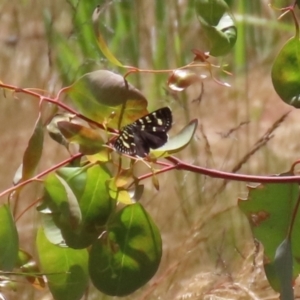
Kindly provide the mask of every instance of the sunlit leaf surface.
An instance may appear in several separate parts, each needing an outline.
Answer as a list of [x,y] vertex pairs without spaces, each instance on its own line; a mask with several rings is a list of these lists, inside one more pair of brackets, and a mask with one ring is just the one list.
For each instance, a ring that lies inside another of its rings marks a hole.
[[[120,125],[121,127],[126,125],[147,114],[147,101],[140,91],[127,82],[125,80],[122,76],[106,70],[98,70],[84,75],[79,79],[67,90],[71,98],[73,103],[80,112],[87,117],[101,123],[110,120],[108,125],[113,128],[117,128],[119,124],[119,118],[123,119]],[[110,119],[112,114],[114,114],[114,118]]]
[[92,246],[90,254],[89,267],[90,276],[95,287],[105,294],[117,296],[122,296],[127,295],[133,292],[149,281],[156,272],[160,262],[162,251],[161,237],[158,229],[148,214],[140,204],[137,203],[132,205],[127,206],[117,213],[111,221],[106,234],[96,241]]
[[48,280],[49,288],[55,300],[79,300],[83,295],[88,283],[88,272],[87,268],[88,264],[88,253],[86,249],[80,250],[76,250],[66,247],[61,247],[50,243],[44,234],[43,229],[39,228],[36,243],[42,270],[45,274]]
[[285,44],[277,56],[273,64],[271,73],[273,85],[275,90],[282,100],[286,103],[297,108],[300,108],[300,48],[300,42],[298,37],[293,37]]
[[5,271],[9,271],[13,269],[17,260],[19,246],[18,233],[15,224],[15,222],[12,216],[9,206],[5,204],[0,207],[0,269]]
[[[43,203],[38,210],[45,214],[43,221],[45,232],[50,241],[61,244],[63,241],[70,247],[79,249],[88,247],[103,231],[97,227],[104,225],[115,208],[115,201],[110,198],[106,183],[111,178],[107,168],[97,164],[92,166],[79,168],[66,167],[58,170],[56,176],[53,174],[48,175],[45,184],[47,192],[45,195]],[[66,193],[66,188],[58,178],[62,178],[74,195],[76,199],[75,203],[70,202]],[[81,218],[73,219],[77,216]],[[74,223],[77,219],[78,223]]]

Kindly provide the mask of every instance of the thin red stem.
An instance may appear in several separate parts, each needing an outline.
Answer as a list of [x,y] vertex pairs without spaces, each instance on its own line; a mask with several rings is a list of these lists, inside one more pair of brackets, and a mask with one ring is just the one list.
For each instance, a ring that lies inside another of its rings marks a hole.
[[28,206],[15,218],[15,222],[17,222],[29,209],[33,207],[42,200],[40,199],[42,198],[39,198],[33,202]]
[[163,173],[177,168],[177,166],[175,165],[168,165],[170,166],[166,166],[166,167],[161,169],[154,172],[151,172],[143,175],[139,177],[138,178],[139,181],[143,180],[152,176],[155,174],[155,175]]
[[14,191],[15,190],[20,188],[34,181],[36,181],[38,180],[49,173],[67,164],[73,160],[83,156],[83,154],[82,153],[78,153],[74,155],[50,168],[31,178],[25,181],[23,181],[16,185],[11,187],[12,188],[7,189],[1,193],[0,194],[0,198],[5,195]]
[[[267,183],[300,183],[300,176],[260,176],[254,175],[238,174],[226,172],[221,171],[213,169],[209,169],[202,167],[188,164],[173,156],[165,158],[172,163],[172,165],[168,164],[160,164],[166,167],[155,172],[155,175],[163,173],[174,169],[179,170],[183,170],[208,176],[214,178],[218,178],[226,180],[231,180],[244,182]],[[152,171],[137,178],[140,181],[148,178],[154,175]]]
[[[215,178],[219,178],[227,180],[231,180],[247,182],[270,183],[287,183],[300,182],[300,176],[262,176],[239,174],[224,172],[217,170],[204,168],[202,167],[189,164],[186,163],[173,156],[171,156],[166,159],[174,164],[172,166],[164,165],[166,166],[154,174],[159,174],[174,169],[180,170],[184,170],[209,176]],[[60,95],[65,89],[60,90],[60,91],[55,99],[43,96],[39,94],[28,89],[24,89],[20,88],[10,85],[0,83],[0,87],[24,93],[59,106],[65,110],[70,112],[74,114],[80,118],[99,127],[104,129],[102,125],[80,114],[72,109],[61,102],[57,100]],[[34,177],[4,191],[5,192],[0,193],[0,197],[8,193],[33,181],[38,179],[43,176],[65,164],[75,158],[75,155],[65,161],[49,169]],[[139,179],[142,180],[152,176],[153,172],[140,176]],[[117,132],[113,129],[107,128],[108,131],[113,132]],[[79,157],[83,154],[77,154],[77,157]]]
[[222,178],[220,179],[239,181],[245,182],[268,183],[296,183],[294,182],[300,183],[300,176],[260,176],[254,175],[238,174],[225,172],[213,169],[209,169],[198,166],[191,165],[184,162],[173,156],[169,156],[171,157],[165,158],[176,165],[176,169],[180,170],[184,170],[209,176],[215,178]]
[[90,119],[79,113],[70,107],[59,101],[58,100],[61,93],[67,89],[68,88],[65,88],[59,91],[58,95],[54,99],[39,94],[28,89],[24,89],[11,85],[0,83],[0,87],[12,90],[16,92],[17,93],[23,93],[40,99],[47,102],[51,103],[60,107],[66,111],[67,111],[75,115],[79,118],[86,121],[87,122],[93,124],[99,128],[107,130],[107,131],[115,133],[119,131],[116,130],[111,128],[106,128],[101,124],[91,119]]

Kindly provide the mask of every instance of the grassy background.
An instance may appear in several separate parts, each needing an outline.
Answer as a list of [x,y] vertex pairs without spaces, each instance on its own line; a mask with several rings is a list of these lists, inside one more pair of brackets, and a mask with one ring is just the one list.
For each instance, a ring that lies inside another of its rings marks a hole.
[[[200,93],[200,86],[193,86],[184,93],[175,95],[165,94],[167,75],[140,74],[130,76],[129,81],[138,87],[146,96],[149,102],[149,111],[168,104],[173,109],[175,123],[171,133],[176,132],[191,119],[198,118],[200,122],[193,144],[178,155],[185,161],[199,165],[231,172],[238,164],[242,165],[238,172],[252,174],[272,174],[286,171],[297,158],[300,147],[298,140],[300,128],[298,124],[299,112],[281,102],[273,89],[270,76],[272,62],[286,39],[295,33],[289,16],[278,22],[278,13],[270,8],[267,1],[233,1],[232,7],[239,31],[238,39],[234,52],[222,59],[215,59],[214,64],[228,63],[233,76],[229,78],[215,69],[215,76],[231,84],[231,88],[220,86],[210,78],[204,80],[204,94],[200,104],[191,101]],[[189,173],[176,171],[159,175],[160,191],[156,192],[150,181],[146,183],[146,191],[142,200],[161,230],[164,244],[164,255],[159,271],[149,284],[126,299],[276,299],[277,295],[268,287],[261,264],[261,252],[256,254],[248,224],[236,206],[238,198],[247,196],[247,187],[243,184],[231,182],[222,189],[223,181]],[[120,73],[125,72],[106,62],[93,41],[90,30],[90,16],[98,1],[83,1],[1,0],[0,5],[1,22],[0,39],[0,80],[11,85],[44,89],[54,94],[63,86],[72,82],[82,74],[88,71],[104,68]],[[105,12],[101,20],[101,28],[112,52],[125,64],[151,69],[175,68],[190,62],[193,57],[190,50],[194,48],[205,49],[205,38],[202,34],[192,7],[192,1],[158,0],[128,1],[114,1]],[[2,132],[0,142],[2,153],[0,157],[0,189],[4,190],[10,186],[15,172],[20,163],[37,115],[38,101],[22,95],[7,92],[0,95],[0,121]],[[32,208],[17,224],[20,230],[21,247],[34,254],[35,231],[39,221],[36,212]],[[42,170],[67,157],[66,151],[47,137],[43,155]],[[52,299],[46,293],[33,290],[27,283],[22,283],[17,292],[10,295],[11,299]],[[284,122],[279,125],[271,139],[266,141],[254,154],[249,155],[256,144],[286,111],[292,111]],[[38,185],[24,190],[18,212],[34,201],[39,192]],[[97,292],[91,287],[85,299],[112,299]],[[231,129],[247,121],[250,122],[226,136]],[[273,1],[278,6],[285,6],[289,1]],[[206,71],[199,69],[199,74]]]

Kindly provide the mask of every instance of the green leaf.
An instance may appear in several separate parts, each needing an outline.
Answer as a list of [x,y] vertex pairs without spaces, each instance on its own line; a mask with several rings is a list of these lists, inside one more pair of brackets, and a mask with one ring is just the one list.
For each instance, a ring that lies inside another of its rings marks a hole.
[[38,231],[36,243],[42,270],[45,274],[48,280],[49,288],[55,300],[79,300],[83,295],[88,284],[88,272],[87,268],[88,262],[88,254],[86,250],[75,250],[70,248],[57,246],[49,242],[45,235],[41,227]]
[[[100,226],[104,226],[113,211],[114,211],[116,202],[110,198],[106,185],[106,181],[110,179],[111,175],[107,169],[101,165],[96,164],[90,167],[74,168],[68,167],[59,169],[57,172],[59,174],[58,178],[63,178],[76,197],[76,203],[75,207],[79,209],[81,218],[78,226],[73,226],[73,222],[68,222],[68,219],[63,216],[68,216],[68,210],[59,210],[66,205],[59,204],[64,201],[63,191],[55,186],[56,190],[47,192],[51,195],[49,200],[46,196],[44,206],[40,211],[47,213],[46,207],[52,215],[50,220],[45,215],[43,219],[44,221],[45,232],[50,241],[61,244],[63,240],[70,247],[78,249],[85,248],[92,244],[93,241],[98,238],[102,231]],[[60,236],[58,231],[62,232]],[[47,179],[48,186],[49,179]],[[53,208],[53,203],[55,207]]]
[[288,300],[294,300],[293,287],[293,259],[291,245],[290,241],[286,238],[278,247],[276,250],[274,262],[276,272],[279,279],[280,285],[280,291],[281,299]]
[[69,143],[75,143],[80,145],[80,151],[84,154],[89,155],[97,153],[103,149],[104,142],[101,136],[98,131],[81,125],[66,121],[61,121],[57,123],[57,125],[60,131],[65,138]]
[[60,228],[56,225],[55,221],[56,217],[50,214],[42,212],[41,219],[42,226],[44,230],[44,233],[48,240],[53,244],[61,246],[66,246],[66,244]]
[[91,279],[95,287],[105,294],[115,296],[124,296],[133,292],[145,284],[153,277],[157,270],[160,262],[162,251],[161,237],[158,229],[148,214],[140,204],[137,203],[132,205],[127,206],[117,213],[111,221],[108,228],[107,234],[103,236],[92,245],[89,262],[89,270]]
[[[147,101],[140,91],[127,82],[125,80],[122,76],[106,70],[98,70],[84,75],[73,84],[67,91],[76,107],[83,115],[100,123],[110,120],[109,126],[113,128],[117,128],[119,124],[119,118],[122,118],[121,127],[132,122],[148,113],[146,109],[147,105]],[[112,113],[115,117],[111,120]],[[125,112],[123,110],[125,105]]]
[[223,56],[229,53],[235,44],[237,37],[237,30],[235,26],[234,22],[232,18],[229,14],[225,14],[220,21],[217,27],[203,27],[203,29],[210,42],[210,47],[209,51],[210,55],[217,57],[219,56]]
[[33,176],[35,170],[40,160],[42,154],[44,137],[44,133],[43,126],[41,118],[41,116],[40,115],[38,119],[36,122],[33,134],[32,135],[29,140],[28,145],[25,151],[23,159],[23,165],[22,176],[23,180],[25,180]]
[[18,233],[16,228],[15,223],[8,205],[2,205],[0,208],[0,270],[7,271],[11,271],[14,267],[16,263],[18,255],[19,244],[18,239]]
[[76,196],[77,200],[81,198],[85,188],[87,181],[87,175],[86,168],[78,167],[64,167],[57,170],[56,173],[66,181],[72,189],[72,190]]
[[84,192],[80,200],[80,206],[82,211],[83,217],[83,222],[88,223],[94,223],[100,226],[105,224],[115,208],[115,201],[112,200],[109,195],[106,184],[106,181],[110,179],[111,175],[107,169],[101,165],[95,165],[87,170],[87,183],[85,187]]
[[78,201],[82,215],[82,223],[90,224],[96,224],[99,226],[104,225],[114,209],[115,202],[111,200],[107,189],[106,182],[111,176],[108,170],[103,165],[97,164],[87,168],[62,168],[57,171],[66,181],[77,196]]
[[225,1],[221,0],[194,0],[194,6],[198,17],[201,24],[204,24],[208,26],[217,26],[219,22],[223,16],[228,10],[229,9]]
[[194,4],[198,18],[207,37],[209,41],[210,45],[209,51],[211,56],[220,56],[225,55],[232,49],[236,42],[237,36],[237,29],[233,18],[225,1],[221,0],[195,0]]
[[44,182],[45,188],[56,208],[60,212],[62,217],[62,221],[64,221],[69,224],[72,228],[76,228],[81,222],[82,217],[79,205],[76,196],[66,181],[62,178],[56,174],[53,173],[48,175]]
[[274,88],[277,93],[284,102],[296,108],[300,108],[300,71],[299,73],[300,65],[300,42],[298,37],[293,37],[285,44],[277,56],[272,67],[272,71],[271,75]]
[[167,143],[163,146],[150,152],[150,157],[155,158],[157,158],[166,157],[178,152],[185,148],[190,142],[192,139],[195,133],[198,124],[198,120],[196,119],[194,120],[193,120],[176,135],[170,138]]
[[28,144],[23,156],[23,161],[16,174],[14,180],[14,184],[21,182],[19,181],[24,181],[32,177],[37,167],[41,157],[43,148],[44,134],[42,121],[40,115],[36,122],[34,130],[32,135],[29,140]]
[[[288,272],[292,272],[294,279],[300,274],[300,262],[298,258],[300,255],[300,240],[297,228],[300,228],[300,215],[298,211],[293,227],[294,228],[290,228],[293,214],[297,208],[296,204],[299,196],[299,188],[298,184],[268,184],[260,185],[255,188],[249,188],[248,200],[239,200],[238,204],[240,208],[249,220],[254,237],[262,243],[264,248],[265,271],[268,279],[273,288],[278,292],[281,290],[281,286],[286,287],[287,283],[283,280],[281,275],[287,276],[285,280],[289,279]],[[291,242],[293,259],[292,263],[287,263],[289,259],[289,241],[287,245],[286,239],[289,233],[291,229]],[[286,262],[283,268],[282,259]],[[293,266],[289,271],[285,268],[289,268]],[[292,285],[292,280],[289,284]],[[280,277],[278,274],[281,272]]]

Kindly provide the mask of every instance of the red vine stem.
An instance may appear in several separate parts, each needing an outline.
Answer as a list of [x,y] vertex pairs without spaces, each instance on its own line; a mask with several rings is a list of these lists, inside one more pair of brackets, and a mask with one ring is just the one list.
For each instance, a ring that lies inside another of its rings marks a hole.
[[[300,176],[262,176],[242,174],[238,174],[221,171],[214,169],[210,169],[194,165],[188,164],[173,156],[165,158],[173,164],[165,167],[155,172],[155,174],[160,174],[172,170],[172,169],[188,171],[204,175],[215,178],[220,178],[226,180],[231,180],[244,182],[267,183],[300,183]],[[152,176],[153,176],[153,172],[151,172],[138,177],[138,180],[143,180]]]
[[95,121],[90,119],[74,110],[70,107],[59,101],[58,100],[60,95],[69,88],[69,87],[61,89],[58,94],[54,99],[41,95],[38,93],[34,92],[29,89],[23,89],[12,85],[4,84],[0,82],[0,88],[3,87],[1,88],[12,90],[17,93],[22,93],[27,94],[36,98],[39,98],[40,100],[48,102],[54,104],[71,113],[82,119],[89,123],[96,125],[99,128],[104,129],[110,132],[117,132],[117,130],[110,128],[106,128],[101,124]]
[[37,204],[41,201],[41,198],[38,198],[38,199],[34,201],[21,212],[16,218],[15,216],[15,222],[19,221],[20,218],[21,220],[21,218],[26,212]]
[[[155,172],[154,171],[155,175],[163,173],[174,169],[179,170],[183,170],[204,175],[215,178],[219,178],[227,180],[232,180],[245,182],[268,183],[300,183],[300,176],[262,176],[241,174],[237,174],[226,172],[221,171],[213,169],[209,169],[202,167],[188,164],[173,156],[165,158],[173,164],[164,164],[165,167]],[[0,193],[0,197],[5,195],[34,181],[38,180],[47,174],[55,170],[77,158],[78,158],[84,155],[81,153],[77,153],[71,157],[44,171],[34,177],[20,183]],[[153,172],[151,172],[138,177],[139,182],[140,181],[153,176]]]
[[46,170],[31,178],[27,180],[23,181],[16,185],[11,187],[0,193],[0,198],[5,195],[14,191],[34,181],[36,181],[38,180],[49,173],[61,167],[78,158],[83,156],[83,154],[82,153],[78,153],[74,155],[65,160]]
[[226,172],[221,171],[213,169],[209,169],[202,167],[188,164],[173,156],[169,156],[171,157],[165,158],[170,161],[176,165],[176,169],[180,170],[184,170],[205,175],[216,178],[219,178],[227,180],[232,180],[245,182],[268,183],[291,183],[300,182],[300,176],[260,176],[254,175],[238,174]]
[[[213,169],[209,169],[202,167],[188,164],[173,156],[166,158],[173,165],[161,164],[165,167],[155,172],[155,174],[163,173],[173,169],[182,170],[188,171],[200,174],[209,176],[215,178],[219,178],[227,180],[232,180],[245,182],[268,183],[293,183],[297,182],[300,183],[300,176],[263,176],[240,174],[230,173],[217,170]],[[57,100],[62,92],[64,92],[67,88],[60,90],[56,98],[54,99],[47,97],[41,95],[28,89],[24,89],[20,88],[10,85],[4,84],[0,82],[0,87],[12,90],[16,92],[21,92],[51,103],[59,106],[65,110],[70,112],[74,114],[80,118],[101,128],[103,128],[102,125],[86,117],[75,111],[61,102]],[[1,197],[8,193],[33,181],[38,179],[61,166],[66,164],[75,158],[84,155],[79,153],[74,156],[45,171],[34,177],[8,189],[0,193],[0,197]],[[153,176],[153,172],[142,175],[137,179],[142,180]],[[115,132],[114,129],[107,128],[108,131]]]

